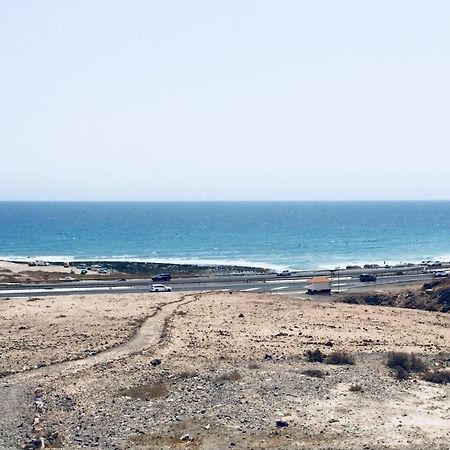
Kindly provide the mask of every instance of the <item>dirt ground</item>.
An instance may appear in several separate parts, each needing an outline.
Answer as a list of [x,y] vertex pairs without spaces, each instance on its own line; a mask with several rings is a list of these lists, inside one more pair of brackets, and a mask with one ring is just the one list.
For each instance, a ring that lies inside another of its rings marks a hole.
[[[12,300],[0,302],[0,343],[2,350],[0,389],[0,448],[39,448],[42,439],[47,447],[125,449],[375,449],[448,449],[450,438],[450,386],[425,382],[418,373],[401,382],[386,365],[387,353],[391,351],[411,352],[419,356],[434,370],[450,366],[450,315],[416,310],[315,301],[284,296],[241,293],[177,294],[179,293],[47,298],[34,301]],[[304,351],[317,349],[328,355],[334,352],[346,352],[354,358],[354,365],[337,365],[308,361]]]

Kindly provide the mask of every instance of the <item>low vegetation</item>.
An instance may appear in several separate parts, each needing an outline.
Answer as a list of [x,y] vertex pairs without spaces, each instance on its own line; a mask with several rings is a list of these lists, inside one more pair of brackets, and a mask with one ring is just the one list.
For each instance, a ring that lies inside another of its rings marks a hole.
[[450,370],[443,370],[439,371],[428,371],[423,374],[423,379],[428,382],[440,384],[450,384]]
[[226,372],[218,376],[216,380],[217,382],[232,381],[238,381],[242,378],[240,373],[237,371],[235,370],[231,372]]
[[324,362],[325,358],[325,355],[318,349],[317,349],[313,351],[309,350],[305,352],[305,356],[306,356],[308,361],[311,362],[317,362],[321,363]]
[[357,384],[353,384],[349,387],[349,391],[352,392],[363,392],[363,388],[361,384],[355,383]]
[[354,365],[355,361],[354,357],[347,353],[342,351],[337,351],[327,355],[325,361],[327,364],[338,365]]
[[307,369],[300,372],[303,374],[310,377],[321,378],[323,378],[325,374],[322,370],[318,369]]
[[309,362],[314,362],[325,363],[335,365],[354,365],[355,361],[354,357],[347,353],[343,351],[337,351],[333,352],[328,355],[323,354],[319,348],[313,351],[309,350],[305,352],[305,356]]
[[410,354],[402,352],[392,352],[388,354],[387,366],[395,371],[396,377],[400,380],[404,380],[408,379],[411,373],[418,373],[427,371],[427,366],[425,362],[419,357],[414,354]]
[[119,392],[120,395],[130,397],[135,399],[146,400],[168,396],[169,391],[166,385],[161,383],[150,383],[129,388],[125,389],[121,389]]

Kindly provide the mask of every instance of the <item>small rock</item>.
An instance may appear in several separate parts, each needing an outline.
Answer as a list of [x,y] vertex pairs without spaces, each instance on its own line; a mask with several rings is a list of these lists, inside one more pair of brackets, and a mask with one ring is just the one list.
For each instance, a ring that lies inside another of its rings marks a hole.
[[264,360],[269,361],[267,360],[272,360],[273,358],[272,354],[268,353],[266,353],[264,357]]
[[180,439],[182,441],[187,441],[191,440],[191,439],[189,434],[185,434],[181,436]]
[[289,426],[287,425],[289,425],[287,421],[279,420],[276,421],[276,426],[279,428],[284,428]]
[[161,364],[161,360],[159,359],[154,359],[151,361],[151,365],[154,367],[155,367]]
[[238,317],[240,318],[244,318],[245,317],[243,313],[240,313]]

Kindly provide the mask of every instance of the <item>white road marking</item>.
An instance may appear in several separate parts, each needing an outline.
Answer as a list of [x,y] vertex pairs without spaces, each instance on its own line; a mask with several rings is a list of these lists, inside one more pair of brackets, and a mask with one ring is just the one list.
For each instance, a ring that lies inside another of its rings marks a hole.
[[247,292],[259,290],[262,288],[256,287],[254,288],[250,288],[241,290],[241,292]]
[[2,290],[1,293],[12,294],[20,294],[20,293],[32,295],[38,293],[47,293],[49,294],[54,293],[56,296],[58,293],[65,292],[92,291],[103,290],[107,291],[112,290],[130,289],[128,286],[117,286],[115,287],[82,287],[66,288],[44,289],[30,289],[22,290],[24,289],[8,290]]
[[284,289],[288,289],[290,287],[288,286],[282,286],[280,287],[272,288],[271,291],[275,291]]
[[285,291],[283,292],[276,292],[277,295],[283,295],[287,296],[292,295],[302,295],[306,294],[306,291],[291,291],[287,292]]
[[274,284],[289,283],[304,283],[308,281],[309,279],[310,278],[306,278],[304,279],[291,279],[273,280],[267,280],[264,282],[268,284],[270,283]]

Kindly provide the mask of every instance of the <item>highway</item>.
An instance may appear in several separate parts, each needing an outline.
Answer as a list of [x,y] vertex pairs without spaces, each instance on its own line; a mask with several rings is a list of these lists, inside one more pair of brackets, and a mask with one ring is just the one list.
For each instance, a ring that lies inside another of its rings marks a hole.
[[[308,281],[310,277],[304,274],[288,277],[276,277],[272,275],[261,275],[209,277],[175,278],[163,284],[171,287],[174,292],[211,291],[222,291],[268,293],[293,296],[305,294]],[[149,292],[149,285],[153,281],[146,279],[136,279],[132,280],[97,280],[75,281],[71,282],[63,281],[48,283],[6,284],[0,285],[0,298],[34,297],[79,294],[86,295],[104,293],[138,293]],[[335,275],[332,280],[332,292],[354,291],[372,289],[383,286],[416,282],[426,282],[432,280],[432,274],[413,273],[400,275],[379,273],[377,282],[360,283],[358,273],[344,273],[338,277]]]

